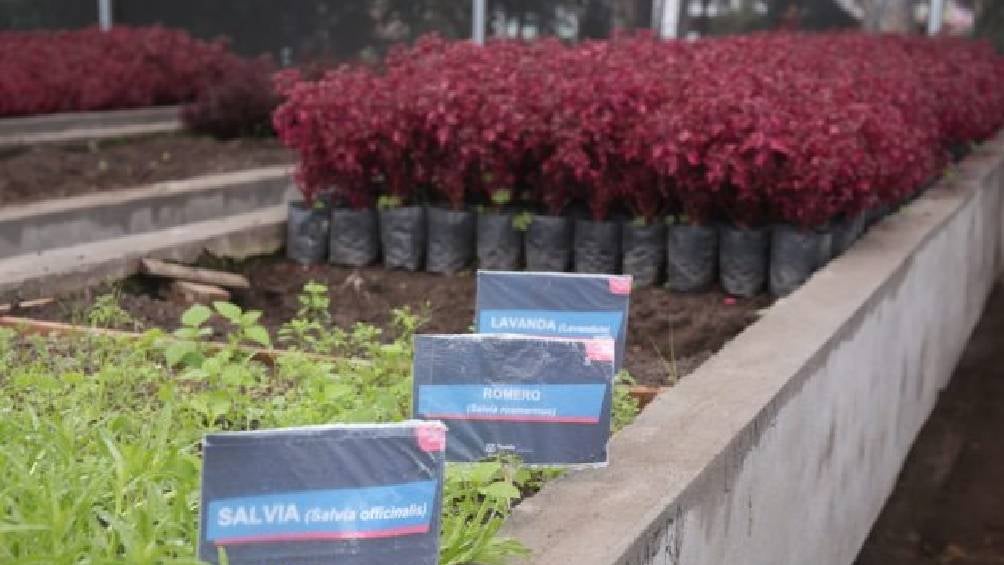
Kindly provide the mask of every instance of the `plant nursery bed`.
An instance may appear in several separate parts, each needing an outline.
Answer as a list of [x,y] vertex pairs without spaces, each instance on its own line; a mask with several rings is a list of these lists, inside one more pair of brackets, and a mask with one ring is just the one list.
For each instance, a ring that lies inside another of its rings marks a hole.
[[0,168],[5,172],[0,178],[0,206],[81,195],[100,191],[134,187],[155,182],[179,179],[293,162],[292,154],[273,139],[246,138],[224,141],[180,134],[170,134],[126,139],[93,140],[79,143],[30,145],[0,149]]
[[[370,332],[335,357],[323,360],[296,352],[286,352],[273,364],[244,356],[246,342],[262,344],[261,327],[251,321],[232,331],[228,345],[215,345],[198,340],[165,339],[155,334],[131,337],[105,330],[83,334],[36,335],[0,326],[0,428],[6,440],[0,461],[8,474],[4,489],[11,494],[0,508],[5,543],[0,544],[0,563],[27,561],[52,563],[71,553],[110,563],[193,563],[198,534],[197,517],[202,462],[201,441],[205,433],[353,422],[389,423],[407,419],[410,409],[411,330],[415,327],[415,317],[402,313],[395,341],[381,345]],[[496,534],[515,501],[532,494],[555,472],[522,468],[514,461],[496,460],[446,472],[441,493],[443,526],[439,562],[445,565],[467,565],[526,553],[519,545]],[[191,332],[215,313],[206,308],[191,310],[184,321]],[[89,314],[99,317],[116,310],[107,300],[95,302]],[[620,426],[627,425],[637,412],[633,406],[620,402]],[[156,526],[136,528],[150,519],[149,508],[157,508]],[[172,355],[178,344],[190,347],[190,355]],[[232,305],[217,310],[248,319]],[[56,436],[74,440],[60,445]],[[43,499],[52,501],[53,507],[39,504]]]
[[[469,272],[449,276],[393,271],[377,267],[354,270],[325,265],[306,268],[277,257],[265,257],[229,266],[250,278],[252,289],[234,292],[234,301],[244,308],[264,311],[260,322],[274,335],[281,324],[294,316],[299,308],[298,295],[306,283],[315,281],[329,286],[333,322],[346,329],[359,321],[387,330],[392,324],[391,309],[407,305],[424,318],[422,333],[466,333],[471,331],[476,278]],[[631,300],[626,368],[641,385],[666,385],[691,372],[758,317],[758,312],[770,304],[769,298],[731,299],[718,292],[698,294],[674,294],[663,288],[644,288],[634,290]],[[120,286],[119,302],[141,328],[157,327],[174,329],[187,306],[160,298],[157,280],[135,276]],[[41,307],[18,314],[46,320],[76,322],[96,295],[109,291],[101,288],[82,291]],[[220,326],[214,329],[221,334],[225,328]]]

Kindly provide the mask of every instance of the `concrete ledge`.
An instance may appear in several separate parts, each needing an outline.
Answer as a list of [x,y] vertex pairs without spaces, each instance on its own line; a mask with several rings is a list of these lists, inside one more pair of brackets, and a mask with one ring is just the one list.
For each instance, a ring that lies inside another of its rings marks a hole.
[[0,209],[0,259],[45,251],[113,238],[167,229],[191,223],[242,214],[282,204],[288,201],[291,168],[287,166],[274,166],[231,173],[210,175],[179,181],[168,181],[134,189],[118,190]]
[[183,127],[179,119],[179,106],[166,106],[123,110],[92,112],[74,112],[13,118],[0,119],[0,147],[55,142],[64,142],[88,139],[124,137],[176,131]]
[[93,285],[118,280],[138,272],[140,258],[149,257],[190,263],[206,250],[220,256],[239,258],[272,253],[281,248],[285,240],[285,227],[288,209],[285,203],[242,214],[132,235],[9,258],[0,260],[0,302],[16,299],[50,296],[73,291]]
[[1004,262],[1004,137],[997,137],[961,164],[955,176],[878,226],[851,250],[774,308],[679,385],[658,397],[634,423],[611,441],[609,468],[575,473],[547,485],[542,492],[519,506],[505,528],[534,552],[529,562],[540,565],[705,565],[852,564],[892,488],[909,449],[956,364]]

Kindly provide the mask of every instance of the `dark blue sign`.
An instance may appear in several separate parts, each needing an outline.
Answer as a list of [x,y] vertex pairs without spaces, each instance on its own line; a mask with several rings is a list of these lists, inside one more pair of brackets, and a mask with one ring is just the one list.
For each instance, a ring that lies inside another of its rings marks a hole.
[[596,338],[613,338],[616,343],[615,367],[618,371],[622,365],[626,342],[629,304],[632,281],[631,276],[553,273],[477,271],[476,332],[488,334],[512,334],[583,339]]
[[478,335],[419,335],[415,339],[414,380],[414,415],[418,418],[444,421],[450,430],[446,452],[447,460],[458,462],[478,461],[503,451],[516,453],[528,464],[557,465],[605,464],[610,425],[614,347],[612,339],[578,340],[482,334]]
[[333,563],[352,565],[387,565],[405,563],[435,565],[438,561],[439,518],[446,428],[437,422],[408,422],[384,425],[328,426],[214,434],[205,437],[199,558],[217,564],[219,547],[224,549],[230,564],[318,565]]

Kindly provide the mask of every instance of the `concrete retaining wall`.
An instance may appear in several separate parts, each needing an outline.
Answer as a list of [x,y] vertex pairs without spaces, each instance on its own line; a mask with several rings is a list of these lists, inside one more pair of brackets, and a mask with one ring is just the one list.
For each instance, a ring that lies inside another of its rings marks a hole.
[[206,250],[216,256],[238,259],[275,252],[284,245],[287,209],[284,204],[247,213],[155,231],[148,232],[0,260],[0,303],[59,295],[107,282],[114,282],[138,272],[140,258],[151,257],[187,263],[196,260]]
[[238,258],[274,252],[283,246],[288,201],[293,191],[289,167],[277,166],[155,184],[150,186],[0,209],[0,302],[49,296],[79,289],[108,280],[120,279],[135,272],[141,257],[154,257],[191,261],[206,249],[218,255]]
[[853,250],[833,262],[796,293],[780,303],[683,382],[655,400],[634,424],[612,440],[609,468],[576,473],[547,485],[541,493],[519,506],[505,529],[532,549],[531,563],[542,565],[851,565],[893,487],[908,451],[954,368],[1004,262],[1004,137],[998,137],[964,162],[955,176],[872,230]]
[[0,209],[0,259],[129,235],[165,229],[187,224],[246,213],[287,202],[290,183],[290,167],[274,166],[232,173],[209,175],[181,181],[169,181],[132,189],[105,192]]
[[178,106],[166,106],[123,110],[92,112],[72,112],[47,115],[0,119],[0,147],[52,142],[65,142],[89,139],[123,137],[181,130],[182,125],[178,117],[179,110]]

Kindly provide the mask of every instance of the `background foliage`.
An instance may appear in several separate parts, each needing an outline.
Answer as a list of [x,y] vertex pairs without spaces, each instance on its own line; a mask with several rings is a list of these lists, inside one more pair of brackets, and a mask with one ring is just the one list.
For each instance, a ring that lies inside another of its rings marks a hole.
[[275,113],[274,125],[283,141],[300,154],[298,179],[307,200],[337,187],[337,198],[363,208],[388,193],[403,202],[429,200],[456,208],[491,201],[494,194],[505,191],[524,206],[557,215],[573,204],[587,209],[595,221],[623,212],[650,221],[664,214],[682,214],[695,221],[724,220],[748,226],[777,221],[812,227],[880,205],[898,203],[932,181],[952,155],[993,134],[1004,122],[1004,61],[986,44],[951,38],[935,39],[841,33],[816,35],[781,33],[685,42],[662,42],[645,35],[567,45],[551,39],[528,42],[497,41],[484,48],[431,36],[391,52],[380,69],[346,65],[313,82],[287,72],[277,81],[286,101]]

